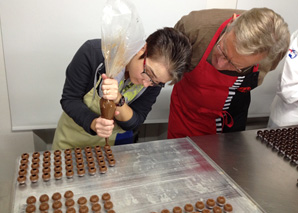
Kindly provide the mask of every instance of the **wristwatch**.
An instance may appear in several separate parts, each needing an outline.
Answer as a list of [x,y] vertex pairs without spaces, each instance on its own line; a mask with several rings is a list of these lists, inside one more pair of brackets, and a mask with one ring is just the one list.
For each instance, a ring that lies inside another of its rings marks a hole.
[[118,104],[115,105],[121,107],[125,104],[125,98],[123,95],[120,99]]

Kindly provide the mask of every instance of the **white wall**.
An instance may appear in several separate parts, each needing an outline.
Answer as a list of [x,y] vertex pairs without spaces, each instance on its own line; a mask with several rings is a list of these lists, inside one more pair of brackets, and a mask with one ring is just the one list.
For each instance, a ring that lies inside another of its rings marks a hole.
[[[9,212],[5,210],[8,206],[9,196],[12,176],[14,171],[15,161],[16,157],[21,155],[24,152],[33,152],[34,148],[33,141],[33,131],[27,131],[11,132],[11,124],[10,109],[8,95],[6,75],[4,63],[2,36],[1,31],[0,32],[0,154],[5,160],[0,160],[0,200],[1,212]],[[236,8],[237,0],[207,0],[206,8]],[[149,4],[153,3],[149,1],[142,1],[144,5]],[[146,14],[147,17],[155,15],[147,11]],[[2,3],[11,1],[9,0],[0,0]],[[21,93],[21,89],[20,85],[16,85],[20,91]],[[160,99],[168,98],[170,97],[166,97],[160,96]],[[157,109],[160,107],[158,104],[154,107]],[[17,12],[13,14],[17,17]],[[7,193],[7,195],[3,196],[4,193]],[[168,9],[172,9],[169,6]],[[178,20],[172,20],[175,22]],[[0,24],[0,30],[2,29]],[[169,2],[173,1],[167,0]],[[72,50],[72,54],[74,53]]]
[[[9,212],[10,193],[12,186],[12,180],[15,169],[16,158],[24,152],[33,152],[34,148],[33,143],[33,135],[32,131],[16,132],[13,133],[11,130],[11,125],[10,112],[8,98],[7,85],[4,64],[3,50],[2,46],[2,42],[0,42],[0,106],[0,155],[2,159],[0,161],[0,200],[1,212]],[[0,32],[0,41],[2,41],[1,30]]]

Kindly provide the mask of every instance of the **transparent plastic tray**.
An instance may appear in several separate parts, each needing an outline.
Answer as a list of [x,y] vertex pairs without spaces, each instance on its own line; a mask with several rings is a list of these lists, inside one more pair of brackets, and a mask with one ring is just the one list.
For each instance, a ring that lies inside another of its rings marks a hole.
[[[26,184],[20,185],[17,181],[19,167],[20,157],[17,159],[15,175],[14,192],[12,200],[12,212],[25,212],[26,206],[26,200],[30,195],[34,196],[38,199],[41,194],[48,194],[50,198],[53,193],[59,192],[63,195],[66,190],[73,190],[75,202],[80,197],[84,196],[88,199],[92,195],[98,195],[100,198],[103,193],[108,192],[114,205],[114,210],[118,213],[141,213],[160,212],[164,209],[172,210],[176,206],[183,208],[185,204],[190,203],[193,205],[200,200],[205,201],[209,198],[215,199],[219,196],[224,196],[228,202],[233,206],[233,212],[265,212],[249,197],[212,161],[188,138],[180,138],[182,139],[164,140],[118,146],[111,147],[116,161],[115,167],[108,167],[108,171],[104,174],[100,174],[97,166],[97,173],[91,177],[88,173],[82,177],[78,177],[75,172],[74,177],[69,179],[65,175],[59,180],[55,180],[53,176],[48,182],[44,182],[41,177],[37,183],[32,183],[27,179]],[[61,209],[64,213],[66,210],[65,205]],[[75,207],[78,213],[78,203]],[[61,199],[62,203],[64,203],[64,198]],[[37,201],[36,206],[38,210],[38,202]],[[88,203],[90,210],[92,206]],[[52,201],[48,201],[50,206]],[[64,154],[62,150],[62,159]],[[42,161],[42,152],[40,152],[41,156]],[[66,171],[62,171],[64,175]],[[103,202],[99,203],[103,206]]]

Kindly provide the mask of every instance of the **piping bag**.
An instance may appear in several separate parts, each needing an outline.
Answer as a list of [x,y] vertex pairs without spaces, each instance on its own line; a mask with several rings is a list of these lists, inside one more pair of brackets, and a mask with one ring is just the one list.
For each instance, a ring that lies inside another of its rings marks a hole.
[[[103,9],[101,32],[101,40],[102,50],[104,57],[106,74],[109,78],[113,78],[121,72],[136,53],[145,45],[145,35],[142,23],[133,4],[128,0],[108,0]],[[101,98],[100,101],[100,105],[101,117],[112,120],[114,118],[116,107],[114,101]],[[106,145],[108,145],[108,138],[105,138]]]

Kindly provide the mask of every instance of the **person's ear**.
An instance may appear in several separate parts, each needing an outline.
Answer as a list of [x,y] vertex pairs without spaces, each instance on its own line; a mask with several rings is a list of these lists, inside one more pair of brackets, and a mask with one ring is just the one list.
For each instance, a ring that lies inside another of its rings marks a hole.
[[142,55],[146,52],[147,48],[147,44],[146,42],[144,46],[143,46],[139,52],[140,55]]
[[228,26],[234,21],[236,21],[234,20],[238,17],[237,16],[235,12],[232,16],[232,19],[230,21],[227,26]]

